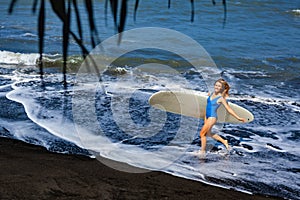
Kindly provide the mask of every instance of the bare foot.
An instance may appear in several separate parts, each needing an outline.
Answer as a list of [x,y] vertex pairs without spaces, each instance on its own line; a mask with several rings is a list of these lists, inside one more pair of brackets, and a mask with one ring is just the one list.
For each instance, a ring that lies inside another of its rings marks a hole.
[[206,155],[206,152],[204,151],[199,151],[199,155],[198,153],[200,159],[205,159]]
[[227,150],[230,150],[230,148],[227,140],[225,140],[224,144]]

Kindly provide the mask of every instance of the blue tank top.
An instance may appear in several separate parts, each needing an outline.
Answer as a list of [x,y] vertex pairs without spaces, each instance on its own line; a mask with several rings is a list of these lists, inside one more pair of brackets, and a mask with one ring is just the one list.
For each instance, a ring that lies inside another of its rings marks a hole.
[[213,117],[217,118],[217,110],[219,107],[221,103],[217,103],[218,99],[222,96],[215,97],[212,101],[211,97],[212,95],[207,98],[206,114],[206,118]]

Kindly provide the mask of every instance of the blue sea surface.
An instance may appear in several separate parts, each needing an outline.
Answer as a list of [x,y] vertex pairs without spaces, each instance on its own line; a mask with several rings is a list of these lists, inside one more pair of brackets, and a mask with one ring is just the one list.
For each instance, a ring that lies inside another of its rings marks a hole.
[[[169,10],[166,1],[142,1],[138,9],[136,22],[133,18],[134,1],[129,1],[127,18],[125,30],[148,27],[158,27],[176,31],[194,40],[203,47],[218,67],[211,69],[204,65],[194,69],[177,55],[169,52],[150,48],[132,52],[122,56],[110,66],[102,66],[100,84],[79,81],[77,71],[83,62],[80,48],[71,37],[68,58],[67,88],[63,88],[61,71],[62,65],[62,25],[59,19],[52,13],[50,3],[46,3],[46,29],[44,55],[45,75],[42,85],[37,64],[38,52],[37,14],[31,12],[32,5],[26,1],[17,1],[13,14],[8,15],[9,0],[0,2],[3,17],[0,23],[0,131],[0,136],[12,138],[43,146],[53,152],[90,155],[92,150],[105,157],[147,169],[160,170],[178,176],[218,186],[250,193],[257,193],[291,199],[299,199],[300,195],[299,175],[300,169],[300,100],[300,1],[269,0],[239,1],[227,1],[227,10],[225,24],[222,2],[218,1],[214,7],[210,1],[195,1],[195,20],[191,22],[191,6],[189,2],[181,1],[172,1]],[[213,74],[218,74],[228,81],[231,87],[229,101],[244,107],[254,114],[255,121],[245,124],[218,124],[213,131],[227,139],[232,149],[228,154],[221,144],[208,139],[208,152],[204,161],[195,155],[200,148],[199,131],[204,121],[155,110],[149,106],[148,99],[154,93],[161,90],[192,90],[204,95],[209,92],[202,73],[207,70]],[[96,24],[99,34],[99,40],[104,41],[116,34],[111,14],[109,9],[106,23],[105,18],[104,1],[99,1],[94,8]],[[185,51],[188,57],[193,48],[186,44],[181,45],[176,37],[168,43],[178,48],[173,51]],[[83,20],[85,46],[92,52],[88,20]],[[79,6],[83,19],[87,19],[84,3],[80,1]],[[72,30],[77,33],[75,15],[72,15]],[[123,44],[134,45],[136,41],[123,40]],[[84,114],[76,117],[74,110]],[[120,155],[116,149],[122,149],[125,153]],[[87,115],[91,109],[96,116]],[[149,36],[145,34],[145,44],[151,43],[146,40]],[[162,152],[169,152],[168,157]]]

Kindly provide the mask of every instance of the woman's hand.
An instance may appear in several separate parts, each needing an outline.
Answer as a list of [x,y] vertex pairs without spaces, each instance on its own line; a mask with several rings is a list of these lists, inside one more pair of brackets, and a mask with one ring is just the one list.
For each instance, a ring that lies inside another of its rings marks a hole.
[[244,118],[240,118],[239,116],[238,120],[243,122],[244,124],[247,120]]

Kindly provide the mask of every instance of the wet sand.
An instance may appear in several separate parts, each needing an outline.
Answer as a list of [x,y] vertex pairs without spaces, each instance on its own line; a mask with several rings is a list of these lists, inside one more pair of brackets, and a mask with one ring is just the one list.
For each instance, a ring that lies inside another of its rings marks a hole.
[[52,153],[41,147],[19,141],[0,137],[0,199],[40,199],[62,199],[79,200],[95,199],[99,200],[106,199],[201,199],[209,200],[223,199],[256,199],[261,200],[280,199],[258,195],[251,195],[236,191],[219,188],[194,181],[172,176],[161,172],[135,173],[128,173],[119,171],[111,168],[103,164],[96,159],[83,156]]

